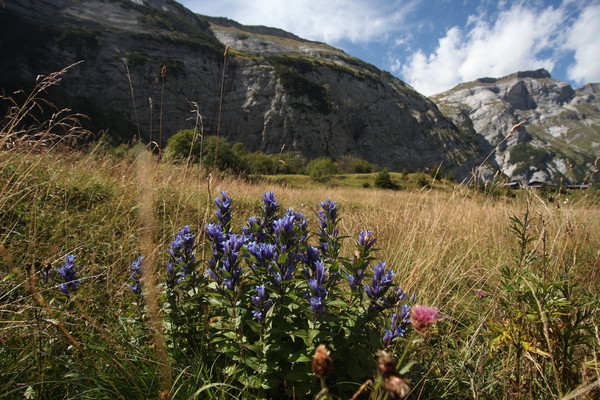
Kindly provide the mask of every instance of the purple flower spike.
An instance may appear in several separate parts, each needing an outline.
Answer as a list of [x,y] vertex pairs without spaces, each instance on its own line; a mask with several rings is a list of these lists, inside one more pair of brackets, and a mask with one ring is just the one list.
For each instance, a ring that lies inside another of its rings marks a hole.
[[140,296],[142,287],[142,268],[143,256],[139,256],[135,261],[131,263],[129,273],[130,271],[130,279],[133,283],[130,285],[128,285],[132,291],[135,295]]
[[265,216],[265,218],[269,218],[273,216],[276,212],[278,208],[278,203],[274,196],[275,196],[274,192],[268,192],[263,194],[263,209]]
[[359,233],[359,239],[358,244],[366,250],[368,250],[373,246],[376,241],[376,239],[373,235],[373,231],[363,231]]
[[56,269],[56,270],[63,279],[65,283],[61,283],[58,287],[63,293],[68,295],[77,289],[81,281],[76,277],[75,273],[77,269],[74,263],[76,256],[74,255],[67,255],[65,263],[61,267]]
[[215,204],[217,205],[217,209],[215,213],[224,232],[229,232],[229,224],[232,218],[230,208],[233,201],[233,198],[227,196],[227,192],[225,191],[220,192],[221,196],[214,199]]
[[259,324],[263,324],[266,312],[270,309],[272,305],[272,301],[267,299],[266,291],[264,285],[260,285],[255,287],[257,295],[250,298],[255,308],[252,313],[256,318]]

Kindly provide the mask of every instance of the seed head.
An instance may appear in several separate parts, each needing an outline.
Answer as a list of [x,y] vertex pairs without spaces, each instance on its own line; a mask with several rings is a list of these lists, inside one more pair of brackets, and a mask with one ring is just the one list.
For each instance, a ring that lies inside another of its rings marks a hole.
[[410,392],[409,381],[397,372],[395,364],[397,363],[390,354],[383,350],[377,351],[378,360],[377,364],[378,372],[383,379],[385,390],[394,398],[403,398]]
[[317,378],[323,378],[327,376],[332,372],[333,368],[333,360],[329,356],[330,352],[324,344],[320,344],[317,348],[313,357],[312,364],[312,370]]
[[398,375],[394,375],[384,380],[385,390],[394,398],[403,398],[407,396],[410,392],[409,381],[405,378]]

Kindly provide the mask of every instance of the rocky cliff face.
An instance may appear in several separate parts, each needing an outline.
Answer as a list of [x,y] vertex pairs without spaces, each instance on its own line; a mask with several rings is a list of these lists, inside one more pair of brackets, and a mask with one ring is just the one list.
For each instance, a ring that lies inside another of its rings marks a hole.
[[[48,73],[80,60],[85,62],[70,70],[61,84],[58,97],[70,108],[89,114],[96,127],[109,129],[114,136],[128,138],[138,135],[165,145],[168,137],[181,129],[194,127],[193,103],[197,104],[206,134],[216,134],[223,65],[225,69],[220,134],[232,142],[242,142],[250,149],[272,153],[279,152],[282,146],[310,158],[351,154],[394,170],[415,170],[439,164],[461,176],[480,158],[481,149],[472,136],[466,136],[428,100],[394,77],[323,43],[311,42],[276,29],[261,27],[246,27],[229,20],[195,15],[173,0],[7,0],[5,8],[0,10],[2,89],[18,89],[30,85],[38,74]],[[230,48],[224,58],[225,45]]]
[[[501,78],[484,78],[461,84],[451,90],[432,97],[444,113],[452,119],[466,134],[470,133],[479,137],[481,147],[492,154],[490,161],[482,170],[483,175],[489,179],[498,169],[512,179],[528,182],[532,180],[551,181],[580,181],[594,172],[596,159],[600,156],[600,84],[589,84],[575,91],[568,83],[553,79],[546,70],[520,72]],[[512,136],[507,137],[512,126],[521,121],[525,122]]]

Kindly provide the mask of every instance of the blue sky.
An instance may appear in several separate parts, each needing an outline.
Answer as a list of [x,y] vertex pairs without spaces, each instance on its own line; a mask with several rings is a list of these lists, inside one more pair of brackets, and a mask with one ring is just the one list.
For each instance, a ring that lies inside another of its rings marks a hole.
[[521,70],[547,68],[554,78],[570,82],[575,88],[591,82],[600,82],[600,0],[398,0],[177,0],[193,11],[201,14],[226,17],[247,25],[262,25],[280,28],[307,39],[325,42],[392,73],[425,95],[430,95],[450,89],[458,83],[484,77],[499,77]]

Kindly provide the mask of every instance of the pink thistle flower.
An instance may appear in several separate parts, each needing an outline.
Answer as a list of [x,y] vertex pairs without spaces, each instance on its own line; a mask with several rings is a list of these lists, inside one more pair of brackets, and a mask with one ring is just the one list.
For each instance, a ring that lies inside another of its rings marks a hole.
[[428,328],[436,323],[442,317],[438,312],[438,307],[430,307],[422,305],[416,305],[411,308],[411,314],[410,318],[412,326],[414,330],[420,333],[424,333]]
[[481,298],[483,298],[487,296],[487,293],[485,291],[479,290],[475,290],[475,294],[479,296]]

